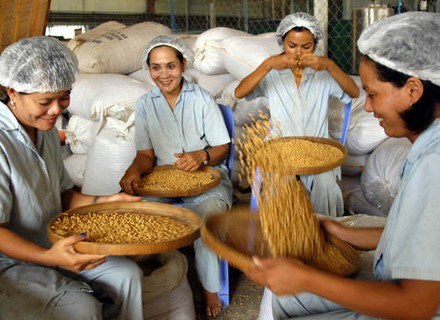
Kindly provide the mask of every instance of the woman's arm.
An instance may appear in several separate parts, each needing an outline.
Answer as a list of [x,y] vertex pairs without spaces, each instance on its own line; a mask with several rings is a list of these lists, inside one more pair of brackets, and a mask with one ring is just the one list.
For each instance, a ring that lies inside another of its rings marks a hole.
[[154,165],[155,159],[154,149],[150,149],[148,150],[144,150],[138,151],[135,158],[130,166],[126,171],[124,175],[121,179],[119,183],[122,189],[129,194],[135,195],[133,187],[138,185],[140,182],[140,177],[145,174],[151,171]]
[[358,87],[352,78],[343,71],[334,61],[329,58],[322,56],[318,56],[311,54],[306,54],[302,56],[301,61],[302,66],[306,67],[310,67],[314,69],[319,71],[323,70],[327,70],[330,74],[336,81],[345,93],[346,92],[351,98],[355,98],[359,97],[360,91]]
[[381,236],[383,232],[383,228],[352,228],[346,227],[341,224],[337,222],[332,220],[322,219],[320,222],[323,227],[331,234],[349,243],[358,249],[365,250],[375,250],[379,242]]
[[332,301],[350,310],[374,317],[390,319],[432,319],[440,305],[440,281],[411,280],[391,281],[362,281],[345,278],[317,270],[307,266],[295,260],[285,259],[269,259],[261,260],[255,259],[256,265],[248,274],[250,278],[258,283],[268,286],[276,295],[296,294],[300,292],[309,292]]
[[215,166],[221,163],[227,158],[229,150],[229,143],[223,145],[213,146],[209,149],[205,149],[186,153],[177,153],[173,154],[179,159],[175,163],[176,167],[184,171],[194,171],[201,167],[206,160],[208,161],[208,165]]
[[11,258],[27,262],[50,266],[57,266],[75,272],[87,269],[91,269],[105,262],[105,256],[101,255],[81,254],[76,252],[73,247],[74,244],[84,239],[84,236],[78,235],[74,235],[61,240],[56,243],[49,249],[44,248],[23,238],[8,228],[6,223],[0,226],[0,252]]
[[242,80],[235,90],[234,95],[236,99],[240,99],[251,93],[261,80],[273,69],[281,70],[293,67],[293,60],[283,53],[283,54],[272,56],[263,61],[254,71]]

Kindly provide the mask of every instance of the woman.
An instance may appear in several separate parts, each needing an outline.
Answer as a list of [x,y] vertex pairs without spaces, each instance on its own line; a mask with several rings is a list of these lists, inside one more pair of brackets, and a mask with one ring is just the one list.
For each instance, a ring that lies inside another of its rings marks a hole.
[[[253,91],[258,96],[264,95],[269,99],[272,127],[277,128],[274,134],[284,136],[304,136],[329,137],[327,114],[329,97],[334,95],[346,104],[359,95],[359,89],[351,78],[347,75],[328,57],[313,55],[319,41],[323,36],[323,31],[314,17],[306,13],[299,12],[285,17],[278,27],[276,34],[279,45],[283,47],[284,53],[267,58],[254,72],[241,81],[234,93],[236,99],[243,98]],[[320,174],[300,177],[311,194],[312,203],[315,211],[324,215],[341,216],[343,212],[343,204],[342,193],[336,182],[336,175],[338,171],[331,171]]]
[[269,287],[277,295],[273,301],[273,311],[275,319],[297,318],[316,319],[368,319],[375,318],[398,319],[440,319],[440,235],[440,218],[438,206],[440,194],[440,170],[438,166],[440,159],[440,53],[440,15],[432,13],[410,12],[387,18],[370,26],[362,33],[358,42],[359,51],[363,54],[360,66],[360,74],[363,85],[367,93],[366,110],[374,113],[388,136],[408,138],[413,143],[402,170],[401,186],[390,211],[385,229],[355,229],[344,227],[336,222],[324,221],[323,226],[332,234],[360,249],[369,250],[376,249],[374,268],[375,281],[363,281],[339,277],[313,269],[295,260],[283,259],[256,260],[257,267],[249,274],[250,278]]
[[[154,165],[174,165],[179,169],[186,171],[194,171],[206,165],[215,166],[222,174],[222,180],[218,186],[198,196],[182,198],[184,207],[194,211],[203,217],[210,214],[221,212],[232,206],[232,186],[224,161],[228,155],[230,139],[220,110],[209,92],[183,78],[183,72],[190,62],[191,52],[179,38],[173,35],[155,37],[147,46],[143,58],[143,64],[148,67],[151,77],[157,86],[138,100],[136,105],[135,126],[135,135],[137,155],[119,183],[126,193],[134,194],[133,187],[139,183],[141,176],[150,172]],[[221,305],[216,293],[220,290],[219,270],[217,257],[198,239],[195,244],[196,264],[199,277],[203,287],[206,304],[206,312],[208,316],[215,316],[221,311]],[[147,197],[151,201],[166,202],[170,203],[177,200],[172,198],[157,198]]]
[[0,84],[5,87],[8,96],[0,108],[0,319],[7,319],[143,319],[142,311],[141,288],[142,272],[134,262],[125,258],[90,254],[80,254],[74,250],[73,245],[87,238],[87,234],[73,235],[51,245],[46,234],[47,224],[56,214],[79,206],[108,201],[140,201],[139,197],[121,194],[104,197],[86,196],[74,191],[72,183],[63,165],[58,132],[54,126],[58,117],[70,103],[70,92],[77,70],[77,61],[73,53],[57,40],[46,37],[35,37],[21,40],[7,47],[0,57]]

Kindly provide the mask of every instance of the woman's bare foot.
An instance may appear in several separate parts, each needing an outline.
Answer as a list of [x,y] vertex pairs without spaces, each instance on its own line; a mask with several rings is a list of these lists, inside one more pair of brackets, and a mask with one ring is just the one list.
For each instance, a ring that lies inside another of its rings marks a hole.
[[208,291],[205,289],[203,289],[205,302],[206,310],[206,315],[209,317],[216,317],[220,312],[222,308],[221,303],[218,297],[217,293],[212,293]]

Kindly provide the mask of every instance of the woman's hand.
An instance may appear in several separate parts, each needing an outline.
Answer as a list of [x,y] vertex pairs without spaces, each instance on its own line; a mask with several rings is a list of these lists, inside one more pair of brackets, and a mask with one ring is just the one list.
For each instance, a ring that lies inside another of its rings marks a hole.
[[197,150],[199,151],[194,151],[186,153],[176,153],[173,155],[179,159],[173,164],[178,168],[178,169],[189,172],[195,171],[201,167],[206,159],[206,153],[202,150]]
[[247,274],[248,278],[257,283],[266,286],[277,295],[292,295],[305,290],[304,284],[307,278],[309,272],[314,270],[297,260],[282,258],[272,258],[262,259],[255,257],[253,258],[255,265]]
[[[135,196],[135,192],[133,188],[138,186],[140,182],[140,173],[135,170],[131,168],[129,168],[121,179],[119,183],[122,189],[127,193]],[[123,200],[126,201],[130,201],[132,200]],[[138,200],[134,200],[132,201],[137,201]],[[119,200],[114,200],[117,201]]]
[[309,67],[314,69],[318,71],[327,70],[329,70],[334,62],[330,59],[326,57],[322,56],[317,56],[310,53],[305,53],[307,54],[302,55],[300,60],[301,62],[301,66],[305,67]]
[[270,69],[282,70],[287,69],[291,69],[295,67],[297,63],[297,61],[292,55],[288,55],[284,53],[281,54],[272,56],[268,58],[267,63]]
[[97,203],[106,202],[121,202],[125,201],[130,202],[135,202],[140,201],[143,199],[142,198],[138,196],[134,196],[126,193],[118,193],[108,196],[100,196],[98,199]]
[[105,255],[83,254],[76,252],[73,246],[77,243],[85,239],[86,235],[82,234],[80,235],[73,235],[58,241],[48,250],[46,254],[47,258],[46,262],[50,265],[56,266],[67,270],[75,272],[79,272],[83,270],[87,270],[92,269],[100,265],[105,262]]

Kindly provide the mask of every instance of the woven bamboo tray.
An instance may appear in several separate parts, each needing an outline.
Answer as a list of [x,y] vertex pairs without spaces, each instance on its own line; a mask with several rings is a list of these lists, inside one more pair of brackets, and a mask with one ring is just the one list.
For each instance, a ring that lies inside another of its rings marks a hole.
[[[247,274],[254,265],[252,256],[265,257],[270,257],[270,253],[267,243],[263,237],[263,233],[261,228],[259,214],[250,211],[248,205],[239,205],[232,210],[221,214],[212,216],[205,220],[201,228],[201,237],[206,244],[210,248],[218,255],[228,261],[229,264]],[[360,267],[361,261],[356,251],[347,243],[333,236],[326,234],[326,240],[337,247],[352,266],[352,273],[356,272]],[[344,276],[349,274],[341,274]]]
[[[336,141],[331,139],[325,138],[305,136],[300,136],[296,137],[283,137],[271,139],[268,144],[274,144],[282,142],[287,142],[297,140],[304,140],[325,145],[331,147],[338,149],[341,153],[339,158],[331,160],[329,159],[325,159],[323,160],[328,161],[324,164],[313,166],[296,167],[292,166],[283,169],[283,172],[293,175],[314,174],[324,172],[333,169],[342,165],[347,155],[347,150],[343,145]],[[265,171],[275,172],[273,168],[268,168],[260,167]],[[311,153],[307,156],[312,160],[316,159],[316,156]],[[263,148],[260,152],[264,152]],[[322,161],[323,159],[318,159]]]
[[[211,173],[213,179],[209,183],[189,189],[171,190],[148,190],[138,187],[133,188],[137,194],[141,195],[159,197],[185,197],[198,195],[203,193],[215,187],[220,183],[221,179],[221,173],[216,169],[212,167],[205,167],[201,170],[205,170]],[[171,165],[166,165],[162,166],[157,166],[153,168],[153,171],[170,170],[179,170],[175,166]]]
[[190,244],[196,240],[199,236],[199,230],[201,223],[201,218],[195,213],[190,210],[175,206],[166,204],[142,201],[144,202],[120,202],[96,204],[80,207],[60,214],[51,220],[47,227],[48,237],[51,242],[54,243],[64,238],[56,233],[50,228],[55,220],[62,215],[81,214],[92,212],[96,213],[109,211],[124,212],[129,212],[160,216],[169,217],[186,225],[191,229],[190,233],[166,242],[150,243],[132,243],[122,244],[104,243],[88,242],[87,239],[74,245],[75,250],[82,253],[113,255],[126,255],[153,254],[167,251],[179,248]]

